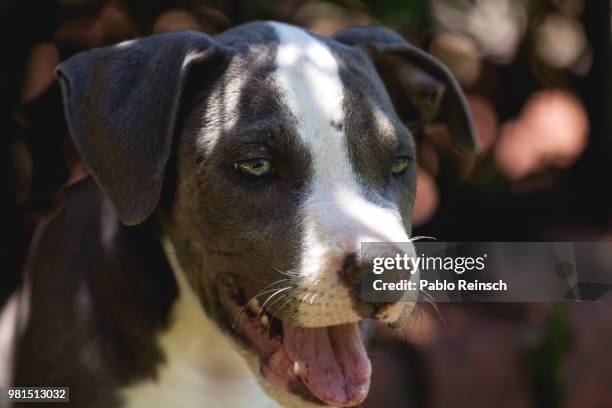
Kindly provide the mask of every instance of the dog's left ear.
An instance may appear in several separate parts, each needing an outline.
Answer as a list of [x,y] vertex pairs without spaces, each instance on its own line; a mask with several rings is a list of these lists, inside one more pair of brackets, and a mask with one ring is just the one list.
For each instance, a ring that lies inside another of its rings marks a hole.
[[139,224],[149,217],[157,206],[161,193],[177,127],[177,117],[180,112],[187,77],[198,67],[198,81],[204,83],[212,81],[211,76],[219,71],[231,52],[210,37],[201,33],[184,31],[157,35],[80,53],[58,66],[57,73],[62,89],[65,115],[71,135],[90,173],[110,200],[122,222],[128,225]]
[[415,122],[421,125],[439,120],[447,124],[450,133],[460,147],[469,152],[477,153],[479,149],[479,143],[466,99],[459,85],[447,68],[432,56],[409,43],[398,34],[387,28],[375,27],[355,27],[342,30],[333,35],[334,39],[348,45],[360,47],[372,60],[385,84],[401,118],[408,122]]

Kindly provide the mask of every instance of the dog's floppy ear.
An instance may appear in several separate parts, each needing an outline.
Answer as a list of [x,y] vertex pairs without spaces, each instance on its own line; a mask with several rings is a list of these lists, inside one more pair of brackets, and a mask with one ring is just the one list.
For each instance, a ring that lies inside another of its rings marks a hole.
[[158,35],[80,53],[59,65],[56,72],[61,84],[66,120],[73,139],[86,165],[100,187],[110,199],[121,221],[129,226],[140,223],[152,214],[157,205],[162,190],[167,164],[172,150],[177,118],[187,76],[196,66],[221,64],[228,52],[212,38],[200,33],[186,31]]
[[399,115],[405,120],[418,122],[422,124],[432,122],[438,119],[447,124],[449,131],[461,148],[474,153],[479,150],[479,143],[466,99],[459,85],[447,68],[432,56],[409,43],[398,34],[384,27],[355,27],[339,31],[333,36],[337,41],[362,48],[374,63],[394,102]]

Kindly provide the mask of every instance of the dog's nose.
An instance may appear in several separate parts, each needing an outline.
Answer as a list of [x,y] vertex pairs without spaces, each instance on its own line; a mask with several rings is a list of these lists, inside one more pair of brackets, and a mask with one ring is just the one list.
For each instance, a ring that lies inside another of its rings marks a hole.
[[361,288],[362,282],[362,261],[359,253],[348,253],[343,257],[341,267],[338,273],[341,282],[348,287],[353,297],[361,303],[370,305],[372,309],[371,316],[377,320],[388,321],[395,320],[402,305],[398,303],[401,298],[403,293],[398,291],[393,298],[384,302],[378,301],[372,301],[372,299],[362,298]]
[[339,272],[339,276],[341,280],[345,285],[351,289],[359,290],[359,285],[361,281],[361,267],[359,259],[357,253],[350,253],[345,255],[342,262],[342,266]]

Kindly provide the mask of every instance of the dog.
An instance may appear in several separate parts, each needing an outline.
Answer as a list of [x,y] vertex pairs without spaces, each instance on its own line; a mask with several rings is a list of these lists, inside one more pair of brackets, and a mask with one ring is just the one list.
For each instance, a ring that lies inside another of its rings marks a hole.
[[160,34],[78,54],[57,67],[69,132],[92,177],[66,188],[61,206],[37,229],[29,252],[23,288],[9,305],[17,316],[12,382],[16,386],[69,386],[71,405],[81,407],[283,406],[287,407],[354,406],[363,402],[369,391],[371,367],[360,331],[366,319],[400,327],[414,307],[414,302],[371,303],[359,298],[361,242],[409,242],[416,185],[415,141],[408,125],[443,121],[459,147],[468,152],[479,148],[464,95],[448,70],[437,60],[384,27],[345,28],[329,38],[283,23],[254,21],[212,37],[189,31]]

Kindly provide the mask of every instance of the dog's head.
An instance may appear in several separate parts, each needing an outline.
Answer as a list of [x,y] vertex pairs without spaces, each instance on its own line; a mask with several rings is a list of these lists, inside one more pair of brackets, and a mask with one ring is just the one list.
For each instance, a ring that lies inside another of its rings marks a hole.
[[[75,142],[94,178],[113,204],[120,219],[127,225],[140,224],[155,213],[163,232],[171,242],[186,279],[207,312],[240,346],[256,374],[286,403],[304,400],[338,406],[356,405],[366,398],[371,368],[360,339],[358,322],[368,317],[392,324],[403,320],[413,306],[408,303],[372,304],[359,299],[361,241],[404,242],[409,241],[411,208],[415,197],[415,147],[412,135],[404,123],[443,119],[462,146],[475,149],[477,145],[465,100],[456,82],[440,63],[385,28],[354,28],[339,32],[332,38],[323,38],[293,26],[277,23],[255,23],[241,26],[213,38],[194,32],[164,34],[79,54],[58,67],[68,124]],[[394,108],[391,96],[401,104]]]

